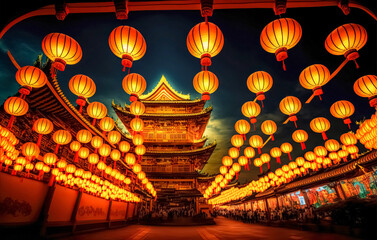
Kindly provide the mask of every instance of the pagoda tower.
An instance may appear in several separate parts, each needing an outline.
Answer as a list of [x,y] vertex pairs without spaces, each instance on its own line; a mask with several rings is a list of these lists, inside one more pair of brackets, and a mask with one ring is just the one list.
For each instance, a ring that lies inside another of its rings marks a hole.
[[[199,201],[202,196],[201,192],[209,179],[199,173],[210,157],[216,146],[215,142],[206,145],[207,139],[203,135],[211,115],[212,107],[205,107],[205,101],[199,99],[191,100],[189,95],[182,94],[173,89],[163,75],[158,84],[150,93],[140,96],[139,99],[145,106],[146,110],[140,117],[144,122],[144,128],[143,132],[144,140],[144,144],[147,150],[141,161],[142,168],[157,191],[158,201],[159,204],[170,206],[182,206],[195,203],[197,212],[199,210]],[[130,113],[129,104],[122,107],[113,103],[113,107],[117,115],[129,132],[133,132],[130,128],[130,121],[135,117]]]

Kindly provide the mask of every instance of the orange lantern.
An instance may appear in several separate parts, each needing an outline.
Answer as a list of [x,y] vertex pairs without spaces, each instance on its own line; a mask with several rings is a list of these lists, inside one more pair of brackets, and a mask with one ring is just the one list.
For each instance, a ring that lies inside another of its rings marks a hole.
[[238,149],[239,150],[240,148],[244,143],[243,137],[240,135],[233,135],[231,139],[231,141],[232,145]]
[[127,186],[128,185],[131,183],[131,179],[127,177],[128,178],[125,178],[124,182]]
[[270,169],[270,163],[269,165],[270,159],[270,155],[266,153],[265,153],[261,155],[260,158],[262,160],[263,164],[267,163],[268,165],[268,169]]
[[304,156],[307,161],[311,161],[310,162],[315,160],[316,158],[316,154],[315,154],[311,151],[309,151],[305,153]]
[[249,102],[245,102],[242,107],[241,110],[244,116],[250,119],[250,121],[253,125],[255,131],[255,123],[257,122],[256,117],[260,114],[261,110],[260,106],[256,103],[252,101],[247,101]]
[[235,124],[235,129],[237,132],[238,133],[242,136],[245,141],[246,139],[246,134],[250,131],[250,127],[249,123],[245,120],[241,119],[242,120],[238,120]]
[[76,171],[76,166],[72,164],[68,164],[65,169],[66,173],[72,174],[73,173]]
[[89,156],[90,152],[88,148],[84,147],[81,147],[78,152],[78,156],[83,159],[85,159]]
[[142,145],[144,141],[144,139],[142,135],[140,134],[135,134],[132,139],[134,145],[139,146],[137,145]]
[[274,141],[274,137],[273,135],[277,130],[277,126],[275,122],[271,120],[267,120],[263,122],[261,126],[261,129],[264,134],[269,135],[271,136],[271,140]]
[[98,148],[100,148],[101,147],[103,143],[103,139],[102,138],[98,136],[94,136],[93,138],[92,136],[91,144],[94,149],[95,147],[95,153],[97,153]]
[[287,54],[287,50],[293,48],[299,41],[301,39],[302,31],[300,24],[296,20],[289,18],[280,18],[269,23],[262,31],[260,38],[261,45],[264,50],[270,53],[275,53],[277,61],[282,61],[283,65],[283,69],[286,70],[285,66],[284,61],[288,56]]
[[233,164],[233,160],[232,158],[228,156],[224,156],[222,159],[222,164],[227,167],[229,167]]
[[324,158],[327,154],[327,149],[325,147],[321,146],[316,146],[318,147],[315,147],[313,151],[314,153],[317,157],[321,157]]
[[96,86],[93,80],[85,75],[79,74],[72,77],[69,82],[69,87],[71,92],[77,96],[79,97],[76,101],[76,102],[80,107],[78,112],[82,113],[82,107],[85,106],[87,98],[91,97],[95,94],[96,90]]
[[194,79],[193,80],[193,85],[195,89],[198,93],[202,94],[202,98],[201,99],[205,101],[210,100],[210,94],[214,93],[217,89],[219,84],[218,79],[215,74],[211,72],[206,70],[207,71],[202,71],[195,75]]
[[80,142],[76,141],[72,141],[70,145],[70,148],[74,153],[75,151],[74,162],[77,162],[78,160],[78,152],[81,147],[81,146]]
[[345,24],[337,28],[329,34],[330,35],[326,38],[325,45],[326,50],[331,54],[336,55],[344,55],[348,61],[353,60],[355,62],[357,69],[358,67],[356,60],[359,56],[358,51],[366,44],[367,40],[367,32],[362,26],[358,24],[351,23],[349,24]]
[[318,133],[321,133],[324,141],[328,139],[325,133],[330,127],[330,123],[326,118],[320,117],[319,117],[312,119],[310,123],[310,127],[314,132]]
[[337,153],[340,158],[342,158],[344,162],[347,162],[347,157],[349,154],[347,150],[339,150],[338,153]]
[[57,144],[54,153],[57,154],[58,150],[60,145],[65,145],[71,142],[72,138],[72,136],[69,131],[63,130],[57,130],[53,135],[53,141]]
[[295,161],[298,166],[303,166],[305,163],[305,159],[302,157],[298,157],[298,159],[297,157]]
[[255,150],[251,147],[246,147],[244,150],[244,156],[248,158],[249,159],[254,157],[255,155]]
[[330,139],[326,141],[324,146],[325,146],[326,149],[330,152],[335,152],[339,150],[340,146],[339,142],[338,141],[333,139]]
[[252,136],[251,136],[249,140],[249,144],[254,148],[257,148],[258,149],[258,153],[261,154],[261,149],[263,146],[263,139],[258,135],[254,135]]
[[280,148],[282,152],[288,154],[289,158],[289,160],[291,160],[291,156],[290,153],[292,152],[293,148],[291,144],[286,142],[287,143],[283,143]]
[[114,169],[116,166],[116,162],[120,159],[121,155],[120,151],[116,149],[113,149],[110,154],[111,159],[114,161]]
[[187,47],[190,53],[195,57],[201,59],[201,65],[206,67],[211,65],[211,58],[219,54],[222,49],[224,43],[224,39],[223,35],[221,31],[215,24],[208,22],[202,22],[193,27],[190,31],[187,37]]
[[270,150],[270,155],[275,158],[276,158],[277,162],[277,163],[281,164],[281,162],[280,158],[282,154],[281,150],[279,149],[281,148],[275,147]]
[[238,179],[238,176],[241,169],[241,167],[239,163],[235,162],[234,164],[233,162],[232,168],[233,170],[236,174],[236,179]]
[[40,153],[40,149],[37,144],[36,144],[32,142],[27,142],[23,144],[21,148],[22,153],[26,158],[29,161],[33,160],[34,158],[38,157],[39,153]]
[[300,143],[302,150],[305,150],[306,148],[305,143],[308,139],[308,135],[306,131],[304,130],[299,129],[299,130],[294,131],[292,135],[292,138],[295,142]]
[[87,130],[83,129],[79,131],[78,131],[76,135],[76,138],[79,142],[84,144],[87,143],[91,142],[92,138],[92,134]]
[[227,174],[228,170],[226,166],[221,166],[219,170],[222,175],[223,175]]
[[357,140],[356,136],[352,133],[345,133],[341,135],[340,140],[345,146],[348,146],[357,144]]
[[248,77],[247,82],[248,89],[252,92],[256,94],[256,100],[257,100],[261,101],[262,107],[264,107],[263,102],[264,99],[265,101],[265,97],[264,93],[271,89],[273,82],[271,75],[264,71],[257,71],[252,74]]
[[289,118],[283,123],[285,124],[289,121],[293,121],[295,125],[296,129],[297,127],[297,123],[296,125],[297,118],[296,114],[300,111],[301,107],[301,103],[299,99],[296,97],[292,96],[288,96],[281,100],[279,107],[282,113],[289,116]]
[[131,114],[135,115],[135,117],[139,117],[139,116],[144,114],[145,112],[145,107],[143,103],[139,101],[135,101],[130,104],[130,110]]
[[139,74],[135,73],[132,73],[125,76],[122,82],[122,85],[125,92],[130,95],[130,101],[133,102],[138,100],[139,95],[140,95],[145,91],[146,87],[146,82],[144,78]]
[[139,174],[137,173],[141,172],[142,168],[140,164],[134,164],[134,167],[133,165],[132,169],[135,174]]
[[350,126],[351,121],[349,117],[354,113],[355,109],[354,105],[350,102],[345,100],[340,100],[342,101],[338,101],[333,104],[330,109],[330,112],[334,117],[343,119],[344,123],[348,125],[349,129],[351,129]]
[[239,157],[239,150],[237,148],[233,147],[229,149],[228,153],[230,157],[234,159]]
[[238,159],[238,162],[240,166],[244,166],[246,170],[249,170],[248,162],[248,158],[244,156],[240,156]]
[[95,126],[96,119],[101,119],[105,117],[107,113],[107,109],[105,105],[99,102],[93,102],[89,104],[87,108],[87,113],[93,120],[92,125]]
[[73,65],[77,63],[81,60],[82,56],[82,51],[80,45],[72,38],[64,34],[58,33],[50,33],[43,39],[42,44],[42,49],[45,54],[53,63],[51,67],[51,76],[55,78],[56,70],[64,71],[66,64]]
[[48,165],[53,165],[55,164],[57,160],[57,156],[55,154],[51,153],[46,153],[43,158],[44,163]]
[[98,154],[94,153],[93,153],[89,154],[89,155],[87,159],[90,164],[91,164],[90,169],[91,172],[92,170],[92,166],[98,163],[99,162],[99,158]]
[[142,171],[138,173],[137,176],[139,180],[141,180],[145,179],[146,175],[143,171]]
[[130,145],[129,143],[125,141],[121,141],[118,146],[120,151],[122,152],[122,158],[124,155],[124,153],[128,152],[130,149]]
[[356,145],[352,145],[348,147],[347,146],[347,150],[350,155],[351,153],[351,157],[354,159],[357,158],[359,150],[357,146]]
[[104,170],[108,167],[107,166],[103,161],[99,161],[97,165],[97,167],[101,172],[102,177],[103,175]]
[[101,161],[105,161],[106,157],[108,157],[110,155],[111,151],[111,147],[107,144],[102,144],[102,145],[98,150],[99,155],[101,155],[102,159],[101,157]]
[[130,125],[130,126],[133,131],[133,135],[134,135],[136,131],[136,133],[142,132],[144,128],[144,124],[143,120],[142,120],[139,118],[135,118],[131,120]]
[[127,153],[125,157],[125,161],[129,166],[133,166],[135,164],[136,160],[135,155],[131,153]]
[[47,81],[47,77],[44,72],[40,69],[33,66],[24,66],[17,70],[15,77],[17,82],[22,86],[19,92],[21,94],[20,98],[25,99],[26,95],[29,95],[32,88],[39,88],[43,87],[46,83]]
[[373,75],[366,75],[356,80],[353,87],[356,94],[361,97],[366,97],[370,100],[369,101],[371,107],[377,107],[377,97],[376,99],[377,93],[377,76]]
[[17,173],[18,172],[23,170],[23,166],[19,164],[15,164],[13,168],[12,175],[16,175]]
[[321,96],[323,92],[321,87],[327,83],[330,79],[330,72],[324,65],[318,64],[314,64],[304,69],[301,73],[299,77],[300,84],[305,88],[308,89],[312,90],[313,92],[312,96],[306,101],[306,103],[310,103],[312,99],[316,96],[318,96],[322,101]]
[[29,107],[28,103],[24,100],[22,98],[16,97],[10,97],[5,101],[4,105],[4,109],[7,113],[11,115],[11,117],[8,123],[7,128],[7,129],[11,130],[15,119],[15,117],[24,115],[28,111]]
[[112,131],[115,125],[114,120],[110,117],[104,117],[100,120],[99,125],[103,132],[103,135],[106,135],[106,132]]
[[263,172],[262,167],[263,163],[261,159],[259,158],[255,158],[254,161],[255,162],[253,162],[256,167],[260,167],[260,171],[262,175]]
[[117,131],[110,131],[108,134],[107,138],[109,142],[109,143],[113,144],[117,144],[120,140],[121,138],[121,134]]
[[143,145],[139,145],[135,147],[135,152],[137,156],[138,154],[138,162],[141,162],[142,161],[142,157],[146,152],[146,147]]
[[37,145],[40,146],[43,134],[44,135],[46,135],[52,132],[53,128],[53,123],[49,120],[45,118],[40,118],[34,122],[33,126],[33,130],[39,134],[38,141],[37,140]]

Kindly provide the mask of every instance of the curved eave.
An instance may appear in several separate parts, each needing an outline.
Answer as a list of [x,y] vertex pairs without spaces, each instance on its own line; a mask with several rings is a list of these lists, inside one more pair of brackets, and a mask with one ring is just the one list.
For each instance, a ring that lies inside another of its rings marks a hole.
[[192,150],[174,151],[147,151],[145,154],[145,156],[173,156],[180,155],[178,156],[189,155],[201,155],[205,153],[207,153],[212,154],[212,153],[218,143],[214,142],[213,143],[205,147],[197,149]]
[[160,80],[153,90],[146,94],[140,96],[139,98],[141,101],[144,100],[148,100],[148,98],[152,98],[152,96],[159,92],[157,91],[165,85],[167,89],[173,97],[180,99],[176,101],[186,100],[190,100],[190,96],[189,94],[185,94],[179,93],[170,85],[164,76],[163,74]]
[[[154,100],[148,101],[150,100],[144,100],[140,99],[140,101],[146,105],[151,104],[179,104],[190,105],[194,105],[200,103],[205,103],[205,101],[201,100],[202,99],[186,100],[179,100],[175,101],[163,100]],[[126,108],[128,106],[129,108],[129,105],[126,104]]]

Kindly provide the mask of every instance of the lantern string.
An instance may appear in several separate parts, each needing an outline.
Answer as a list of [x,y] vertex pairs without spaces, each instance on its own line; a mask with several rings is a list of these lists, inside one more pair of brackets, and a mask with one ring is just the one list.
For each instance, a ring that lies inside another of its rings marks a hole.
[[345,65],[349,60],[347,59],[345,59],[339,67],[331,74],[327,83],[334,78]]
[[7,54],[14,66],[18,69],[20,69],[21,68],[19,64],[18,64],[13,56],[8,49]]
[[272,137],[271,138],[271,134],[270,137],[263,143],[262,147],[264,147],[269,141]]

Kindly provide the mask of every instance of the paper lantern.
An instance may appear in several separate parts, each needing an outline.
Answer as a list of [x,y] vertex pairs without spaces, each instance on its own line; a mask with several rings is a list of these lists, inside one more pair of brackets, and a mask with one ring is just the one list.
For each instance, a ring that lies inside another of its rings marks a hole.
[[350,145],[352,146],[348,146],[347,149],[348,153],[352,155],[350,156],[354,159],[357,158],[357,157],[359,150],[357,146],[355,145]]
[[338,152],[338,156],[343,159],[344,162],[347,162],[347,157],[349,154],[350,153],[346,150],[339,150]]
[[146,152],[146,147],[143,145],[139,145],[135,147],[135,154],[138,155],[138,162],[141,162],[142,161],[142,157]]
[[131,183],[131,179],[127,177],[128,178],[125,178],[124,182],[127,186],[128,185]]
[[256,100],[262,101],[261,102],[263,108],[263,100],[265,100],[265,95],[263,94],[272,88],[273,82],[271,75],[264,71],[257,71],[252,74],[248,77],[247,82],[248,89],[252,92],[256,94]]
[[195,57],[201,59],[201,65],[206,67],[211,65],[211,58],[219,54],[222,49],[224,43],[224,39],[223,35],[221,31],[215,24],[208,22],[202,22],[193,27],[190,31],[187,37],[187,47],[190,53]]
[[17,97],[10,97],[5,101],[4,105],[4,109],[7,113],[11,115],[11,117],[8,123],[7,128],[7,129],[11,130],[16,116],[22,116],[26,114],[29,108],[29,106],[27,102],[21,98]]
[[119,26],[113,30],[110,34],[109,39],[109,45],[111,50],[117,57],[122,58],[123,71],[125,71],[125,68],[131,68],[134,60],[138,60],[142,58],[146,51],[146,43],[143,37],[139,31],[132,27],[126,26]]
[[134,167],[133,165],[132,169],[135,174],[139,174],[137,173],[141,172],[142,168],[140,164],[134,164]]
[[118,146],[120,151],[122,152],[122,156],[124,156],[124,153],[128,152],[130,149],[130,145],[129,143],[125,141],[121,141]]
[[97,119],[101,119],[105,117],[107,113],[107,109],[105,105],[99,102],[93,102],[89,104],[87,108],[87,113],[93,120],[92,124],[94,127],[96,120]]
[[305,159],[303,157],[299,157],[295,159],[296,164],[299,166],[303,166],[305,163]]
[[253,163],[255,163],[253,164],[257,167],[260,167],[260,172],[262,175],[263,172],[262,167],[263,163],[261,159],[259,158],[255,158]]
[[100,148],[98,150],[99,156],[100,154],[102,158],[100,159],[103,161],[110,155],[111,151],[111,147],[107,144],[102,144]]
[[258,153],[261,154],[261,149],[263,146],[263,139],[258,135],[254,135],[250,137],[249,142],[250,146],[254,148],[257,148],[258,149]]
[[146,174],[142,171],[138,173],[137,176],[139,180],[143,180],[146,176]]
[[135,118],[131,120],[130,125],[130,126],[133,131],[133,133],[142,132],[144,128],[144,124],[143,120],[142,120],[139,118]]
[[323,140],[327,140],[327,137],[325,133],[330,127],[330,122],[325,118],[321,117],[317,117],[317,118],[312,119],[310,123],[310,127],[312,130],[313,131],[317,133],[321,133],[323,138]]
[[232,168],[232,169],[236,174],[236,179],[238,179],[238,175],[241,169],[241,168],[240,164],[236,162],[237,163],[233,163]]
[[57,153],[60,145],[65,145],[71,142],[72,138],[72,136],[69,131],[63,130],[57,130],[53,135],[53,141],[57,144],[55,150],[55,154]]
[[312,99],[316,96],[318,96],[322,101],[321,96],[323,92],[321,87],[327,83],[330,79],[330,72],[324,65],[318,64],[314,64],[304,69],[301,73],[299,77],[299,81],[302,86],[304,88],[312,90],[313,92],[312,96],[306,101],[306,103],[310,103]]
[[116,166],[116,161],[118,161],[120,159],[121,155],[120,151],[116,149],[113,149],[110,154],[111,159],[114,161],[114,169]]
[[242,112],[244,116],[250,119],[250,121],[253,125],[255,131],[255,123],[257,122],[256,117],[260,114],[261,110],[260,106],[256,103],[251,101],[247,101],[249,102],[244,103],[241,109]]
[[352,133],[345,133],[341,135],[340,139],[341,143],[345,145],[346,146],[354,145],[357,144],[357,140],[356,136]]
[[222,175],[223,175],[227,174],[228,170],[226,166],[221,166],[219,170]]
[[308,135],[306,131],[304,130],[299,129],[299,130],[294,131],[292,135],[292,138],[295,142],[300,143],[302,151],[303,150],[307,149],[306,148],[305,143],[308,139]]
[[246,170],[249,170],[248,165],[248,158],[244,156],[241,156],[238,158],[238,162],[240,166],[244,166]]
[[109,142],[109,143],[113,144],[117,144],[120,140],[121,138],[121,134],[117,131],[110,131],[107,136],[107,138]]
[[266,153],[262,153],[264,154],[261,154],[260,159],[262,160],[263,164],[267,163],[268,165],[268,169],[270,169],[270,163],[269,165],[270,159],[270,155]]
[[229,149],[228,153],[230,157],[234,159],[239,157],[239,150],[237,148],[233,147]]
[[349,129],[351,129],[350,126],[351,121],[349,117],[354,114],[355,109],[354,105],[350,102],[345,100],[340,100],[342,101],[338,101],[333,104],[330,109],[330,112],[334,117],[343,119],[344,123],[348,125]]
[[255,150],[251,147],[246,147],[244,150],[244,156],[248,158],[249,159],[254,157],[255,155]]
[[137,101],[139,97],[145,90],[147,85],[145,80],[140,74],[134,73],[132,73],[125,76],[122,82],[122,85],[125,92],[130,95],[130,101],[132,102]]
[[89,149],[85,147],[81,147],[78,152],[78,156],[82,159],[84,159],[88,158],[88,157],[90,153]]
[[327,154],[327,149],[325,147],[321,146],[316,146],[318,147],[315,147],[313,151],[316,156],[321,157],[325,157]]
[[297,127],[297,123],[296,125],[297,118],[296,114],[300,111],[301,107],[301,103],[299,99],[296,97],[292,96],[288,96],[281,100],[279,107],[282,113],[289,116],[289,118],[283,123],[285,124],[289,121],[293,121],[295,125],[296,129]]
[[210,100],[210,94],[214,93],[217,89],[219,84],[218,79],[215,74],[211,72],[206,70],[207,71],[202,71],[195,75],[194,79],[193,80],[193,85],[196,91],[202,95],[201,99],[205,101]]
[[43,160],[45,164],[50,165],[54,165],[56,162],[58,158],[57,157],[54,153],[47,153],[43,156]]
[[238,120],[235,124],[235,129],[237,132],[238,133],[242,136],[245,141],[246,139],[246,135],[250,130],[250,125],[246,120],[240,119],[242,120]]
[[280,158],[282,154],[281,150],[279,149],[281,148],[275,147],[270,150],[270,155],[275,158],[276,158],[277,162],[277,163],[281,164],[281,162]]
[[40,146],[43,134],[44,135],[46,135],[51,133],[53,129],[53,123],[49,120],[46,118],[40,118],[34,122],[33,126],[33,130],[39,134],[38,140],[37,141],[37,145]]
[[133,144],[137,146],[140,145],[142,145],[144,141],[144,139],[142,135],[140,134],[135,134],[132,138]]
[[315,160],[316,156],[316,154],[311,151],[309,151],[305,153],[304,156],[307,161],[311,161],[310,162]]
[[301,39],[302,31],[300,24],[296,20],[289,18],[280,18],[269,23],[262,31],[260,38],[261,45],[264,50],[270,53],[274,53],[276,57],[277,61],[282,61],[283,65],[283,69],[286,70],[285,63],[284,65],[284,60],[288,57],[287,50],[293,48],[299,41]]
[[232,145],[238,149],[244,144],[244,142],[243,137],[240,135],[233,135],[231,139],[231,141]]
[[100,120],[99,125],[102,130],[104,135],[106,134],[106,132],[112,131],[115,125],[115,124],[114,120],[110,117],[104,117]]
[[139,117],[139,116],[144,114],[145,112],[145,107],[143,103],[139,101],[135,101],[130,104],[130,113],[134,115],[136,116],[134,117]]
[[38,157],[39,153],[40,153],[40,149],[37,144],[36,144],[32,142],[27,142],[23,144],[21,148],[22,154],[26,157],[28,161],[30,161],[35,158]]
[[83,129],[79,131],[78,131],[76,135],[76,138],[79,142],[84,144],[87,143],[91,142],[92,138],[92,134],[87,130]]
[[277,130],[277,126],[275,122],[271,120],[267,120],[263,122],[261,126],[261,129],[264,134],[271,136],[271,140],[274,141],[274,137],[273,135]]
[[81,143],[77,141],[72,141],[70,145],[70,148],[74,153],[75,151],[74,162],[76,162],[78,161],[78,152],[81,147]]
[[33,66],[26,66],[22,67],[17,71],[15,76],[16,80],[22,87],[19,91],[20,95],[21,94],[20,98],[25,99],[26,95],[29,95],[32,88],[39,88],[43,87],[46,83],[47,81],[47,77],[44,72],[40,69]]
[[90,169],[91,172],[92,170],[92,166],[98,163],[99,162],[99,158],[98,154],[94,153],[93,153],[89,154],[89,155],[87,159],[90,164],[91,164]]
[[365,97],[369,99],[370,106],[373,107],[377,107],[377,97],[376,99],[377,93],[377,76],[373,75],[366,75],[356,80],[353,87],[356,94],[361,97]]
[[135,155],[131,153],[127,153],[125,157],[125,161],[129,166],[133,166],[135,164],[136,160]]
[[291,156],[290,153],[292,152],[293,148],[291,144],[286,142],[287,143],[283,143],[280,148],[282,152],[288,154],[289,158],[289,160],[291,160]]
[[95,154],[97,151],[97,149],[101,147],[103,143],[103,139],[102,138],[98,136],[94,136],[93,138],[92,136],[91,144],[94,149],[95,147]]
[[79,97],[76,101],[76,102],[80,107],[79,112],[82,113],[82,107],[86,105],[86,100],[94,95],[96,91],[96,86],[93,80],[85,75],[79,74],[72,77],[69,82],[69,88],[71,92],[77,96]]
[[335,152],[339,150],[340,146],[339,142],[337,140],[333,139],[330,139],[326,141],[324,146],[325,146],[326,149],[330,152]]
[[224,156],[222,159],[222,164],[227,167],[229,167],[233,164],[233,160],[232,158],[228,156]]

